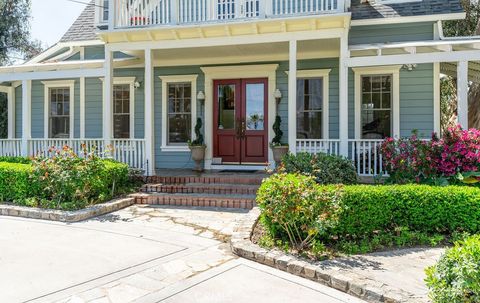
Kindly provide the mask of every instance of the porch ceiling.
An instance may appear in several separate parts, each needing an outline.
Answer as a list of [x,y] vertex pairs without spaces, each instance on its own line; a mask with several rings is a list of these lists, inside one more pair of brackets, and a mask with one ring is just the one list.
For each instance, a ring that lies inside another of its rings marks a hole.
[[[166,49],[154,51],[155,66],[203,65],[210,64],[245,63],[252,62],[284,61],[288,60],[289,54],[288,42],[279,43],[268,43],[244,45],[236,45],[217,47],[184,48],[180,49]],[[338,57],[340,44],[339,39],[327,39],[323,40],[298,41],[298,59],[329,58]],[[132,54],[138,57],[142,57],[144,52],[133,52]]]
[[233,22],[225,22],[219,21],[210,23],[196,24],[191,24],[179,26],[167,26],[148,28],[128,28],[97,32],[100,39],[107,43],[149,42],[154,41],[167,41],[214,38],[247,36],[251,35],[256,36],[267,34],[277,34],[316,31],[320,30],[343,29],[348,26],[350,19],[350,13],[343,14],[321,15],[302,17],[279,18],[262,20],[253,20]]

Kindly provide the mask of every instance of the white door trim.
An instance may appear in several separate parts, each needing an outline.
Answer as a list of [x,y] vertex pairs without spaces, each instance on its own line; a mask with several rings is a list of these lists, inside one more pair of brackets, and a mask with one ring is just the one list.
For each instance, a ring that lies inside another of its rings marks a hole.
[[[273,130],[274,117],[275,117],[276,102],[273,94],[276,88],[276,72],[278,68],[279,64],[263,64],[259,65],[224,66],[218,67],[202,67],[201,69],[205,76],[205,115],[204,119],[205,127],[205,144],[207,145],[205,161],[205,169],[211,169],[212,165],[213,151],[213,80],[232,79],[266,78],[268,78],[268,142],[272,140],[274,135]],[[273,154],[269,148],[268,156],[268,160],[271,165],[273,165]]]

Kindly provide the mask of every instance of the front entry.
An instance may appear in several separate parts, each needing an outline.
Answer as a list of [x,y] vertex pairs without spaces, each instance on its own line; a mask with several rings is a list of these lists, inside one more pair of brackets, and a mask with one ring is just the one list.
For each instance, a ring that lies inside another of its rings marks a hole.
[[218,80],[214,81],[214,126],[213,130],[214,144],[213,153],[215,158],[221,158],[223,164],[262,164],[268,162],[268,119],[267,110],[268,90],[268,79],[256,79]]

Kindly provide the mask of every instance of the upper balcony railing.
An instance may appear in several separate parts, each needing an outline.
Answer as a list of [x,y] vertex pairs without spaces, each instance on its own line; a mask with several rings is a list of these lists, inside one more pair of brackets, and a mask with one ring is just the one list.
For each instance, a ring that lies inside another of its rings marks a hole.
[[289,16],[309,15],[333,13],[343,13],[345,0],[113,0],[114,15],[115,17],[114,24],[115,28],[148,27],[152,26],[193,24],[204,23],[215,23],[233,21],[284,17]]

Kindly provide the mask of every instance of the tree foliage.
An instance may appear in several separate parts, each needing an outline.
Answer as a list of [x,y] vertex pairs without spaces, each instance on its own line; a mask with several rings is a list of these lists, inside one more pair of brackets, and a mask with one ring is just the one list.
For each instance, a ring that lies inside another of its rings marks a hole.
[[[449,37],[466,36],[480,35],[480,0],[461,0],[462,5],[466,13],[466,18],[463,20],[446,21],[443,26],[445,36]],[[456,79],[452,77],[447,77],[441,81],[442,104],[441,102],[442,116],[442,129],[445,129],[449,127],[451,121],[455,119],[457,106],[456,93]],[[469,88],[469,125],[464,125],[465,128],[480,128],[480,83],[471,82]]]
[[31,0],[0,0],[0,65],[11,64],[14,60],[23,59],[27,60],[36,55],[42,50],[41,43],[36,40],[32,40],[30,34]]

